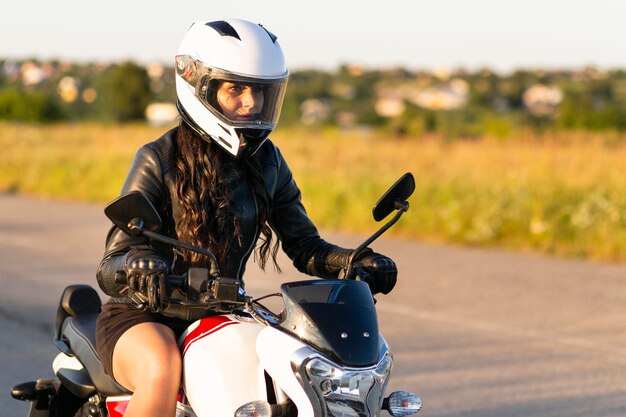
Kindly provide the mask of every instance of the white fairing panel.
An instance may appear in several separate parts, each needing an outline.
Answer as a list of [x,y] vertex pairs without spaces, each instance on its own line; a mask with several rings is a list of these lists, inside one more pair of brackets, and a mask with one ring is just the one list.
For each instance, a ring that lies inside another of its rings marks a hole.
[[291,367],[291,358],[294,357],[294,353],[306,346],[299,340],[271,327],[265,327],[260,333],[257,338],[256,349],[259,357],[269,375],[271,376],[280,388],[289,396],[296,406],[298,410],[298,417],[314,417],[314,412],[310,401],[302,387],[298,381]]
[[69,356],[63,353],[59,353],[53,361],[52,366],[53,370],[55,374],[61,369],[82,370],[83,366],[82,365],[77,358],[73,356]]
[[204,318],[192,324],[180,338],[179,343],[183,356],[183,386],[188,401],[198,417],[232,417],[237,409],[248,402],[267,399],[265,383],[264,370],[255,351],[256,337],[264,327],[256,322],[242,321],[231,315]]

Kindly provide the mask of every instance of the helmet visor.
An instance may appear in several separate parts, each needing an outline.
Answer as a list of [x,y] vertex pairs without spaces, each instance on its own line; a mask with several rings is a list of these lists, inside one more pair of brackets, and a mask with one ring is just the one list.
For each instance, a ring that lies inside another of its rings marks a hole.
[[229,125],[239,128],[274,129],[279,119],[287,83],[288,73],[278,77],[266,78],[252,77],[207,67],[188,55],[178,55],[176,59],[176,73],[195,89],[195,95],[202,104],[217,117]]

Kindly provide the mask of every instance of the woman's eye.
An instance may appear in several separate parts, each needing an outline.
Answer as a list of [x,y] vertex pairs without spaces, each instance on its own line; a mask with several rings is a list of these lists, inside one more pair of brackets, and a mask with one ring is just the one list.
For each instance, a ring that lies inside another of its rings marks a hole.
[[232,94],[241,94],[243,90],[241,86],[231,86],[229,89],[229,90],[231,93]]

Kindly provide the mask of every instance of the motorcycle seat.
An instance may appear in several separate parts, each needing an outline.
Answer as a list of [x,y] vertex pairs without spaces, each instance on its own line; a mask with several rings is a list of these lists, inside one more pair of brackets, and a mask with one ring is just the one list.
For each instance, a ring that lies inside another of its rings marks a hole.
[[102,363],[99,358],[95,348],[95,333],[96,321],[98,314],[91,314],[67,318],[62,331],[62,336],[72,351],[87,371],[95,389],[106,396],[121,395],[126,395],[131,394],[130,392],[105,373]]
[[[101,303],[98,295],[94,289],[85,285],[67,287],[62,296],[57,319],[62,319],[57,330],[56,342],[64,353],[75,356],[83,366],[87,373],[74,370],[61,369],[59,378],[74,386],[75,393],[83,397],[91,395],[96,391],[106,396],[121,395],[128,395],[132,393],[126,389],[104,372],[104,368],[95,348],[96,321],[101,307]],[[88,299],[90,307],[84,307]]]

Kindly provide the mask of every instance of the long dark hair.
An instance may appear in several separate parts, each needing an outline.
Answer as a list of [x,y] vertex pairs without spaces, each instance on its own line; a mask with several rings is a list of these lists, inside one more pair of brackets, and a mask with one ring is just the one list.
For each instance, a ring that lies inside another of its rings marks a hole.
[[[231,190],[240,181],[248,181],[257,207],[257,229],[261,231],[255,250],[255,260],[264,271],[270,253],[276,270],[281,271],[276,260],[278,248],[278,240],[272,247],[273,233],[267,222],[270,209],[270,200],[264,185],[260,163],[256,158],[235,159],[210,141],[204,140],[182,120],[177,130],[176,181],[176,190],[181,212],[181,216],[175,227],[179,238],[194,245],[208,249],[216,255],[220,266],[225,264],[231,250],[242,247],[244,241],[238,217],[231,210]],[[203,255],[188,251],[183,251],[185,261],[191,266],[206,266],[207,260]]]

